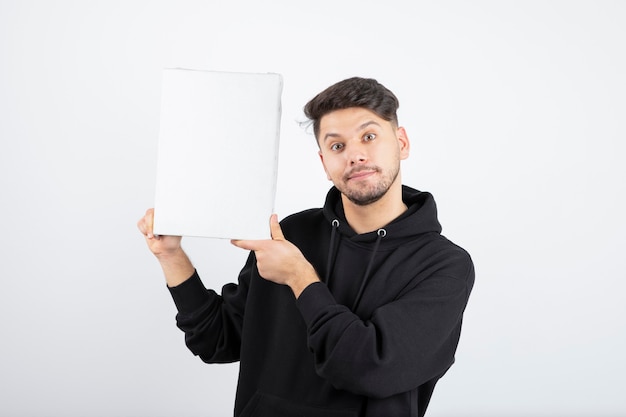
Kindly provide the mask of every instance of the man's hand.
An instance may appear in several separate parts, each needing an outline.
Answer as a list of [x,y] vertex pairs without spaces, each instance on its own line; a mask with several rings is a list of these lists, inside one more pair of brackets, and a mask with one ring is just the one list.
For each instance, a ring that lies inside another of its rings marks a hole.
[[138,221],[137,226],[139,230],[144,236],[149,248],[159,261],[164,272],[168,286],[173,287],[180,284],[188,279],[194,273],[195,269],[182,249],[181,244],[182,236],[162,236],[154,235],[153,231],[154,209],[147,210],[145,215]]
[[153,231],[154,213],[154,209],[150,208],[146,212],[144,216],[138,221],[137,226],[140,231],[144,236],[149,248],[157,258],[161,256],[167,256],[178,251],[181,247],[181,236],[164,236],[154,235]]
[[320,281],[317,274],[312,266],[297,247],[285,239],[276,215],[274,213],[270,218],[271,240],[230,240],[233,245],[243,249],[254,251],[257,259],[257,267],[261,276],[265,279],[278,284],[289,285],[297,299],[301,293],[309,284]]

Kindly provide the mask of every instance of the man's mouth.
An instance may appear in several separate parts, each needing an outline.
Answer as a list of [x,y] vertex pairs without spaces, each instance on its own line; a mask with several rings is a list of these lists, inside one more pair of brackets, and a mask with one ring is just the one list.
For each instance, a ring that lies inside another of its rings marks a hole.
[[377,173],[379,171],[375,168],[361,168],[356,170],[352,171],[346,175],[346,180],[362,180],[367,178]]

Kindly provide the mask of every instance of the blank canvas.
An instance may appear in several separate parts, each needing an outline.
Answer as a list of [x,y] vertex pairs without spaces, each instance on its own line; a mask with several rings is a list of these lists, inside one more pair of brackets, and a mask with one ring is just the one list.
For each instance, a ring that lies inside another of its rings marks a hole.
[[179,69],[164,69],[163,74],[155,204],[154,234],[235,239],[265,239],[270,237],[269,218],[273,211],[276,187],[281,109],[282,76],[274,73],[244,73]]

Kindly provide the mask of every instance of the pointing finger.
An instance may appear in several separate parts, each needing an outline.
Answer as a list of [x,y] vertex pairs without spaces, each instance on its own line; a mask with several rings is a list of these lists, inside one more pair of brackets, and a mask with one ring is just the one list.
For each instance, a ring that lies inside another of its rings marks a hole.
[[262,246],[262,241],[254,240],[241,240],[233,239],[230,243],[239,248],[253,251],[260,250]]

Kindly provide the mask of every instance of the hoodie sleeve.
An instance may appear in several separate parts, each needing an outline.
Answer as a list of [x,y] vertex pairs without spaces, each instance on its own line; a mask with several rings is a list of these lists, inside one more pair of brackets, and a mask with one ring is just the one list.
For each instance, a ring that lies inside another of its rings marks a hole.
[[243,318],[249,283],[250,272],[254,262],[252,252],[239,276],[239,285],[230,283],[223,286],[221,295],[210,289],[205,288],[197,272],[190,279],[179,285],[169,289],[178,311],[176,318],[177,325],[185,334],[185,343],[192,353],[208,363],[220,363],[233,362],[239,360]]
[[337,303],[325,283],[315,283],[306,288],[297,301],[298,307],[307,325],[309,347],[314,355],[317,373],[338,388],[374,398],[383,398],[414,389],[425,382],[442,375],[452,365],[460,334],[462,318],[474,280],[474,267],[467,253],[455,260],[454,267],[442,270],[422,280],[414,287],[392,302],[377,308],[369,319],[363,320],[347,307]]

